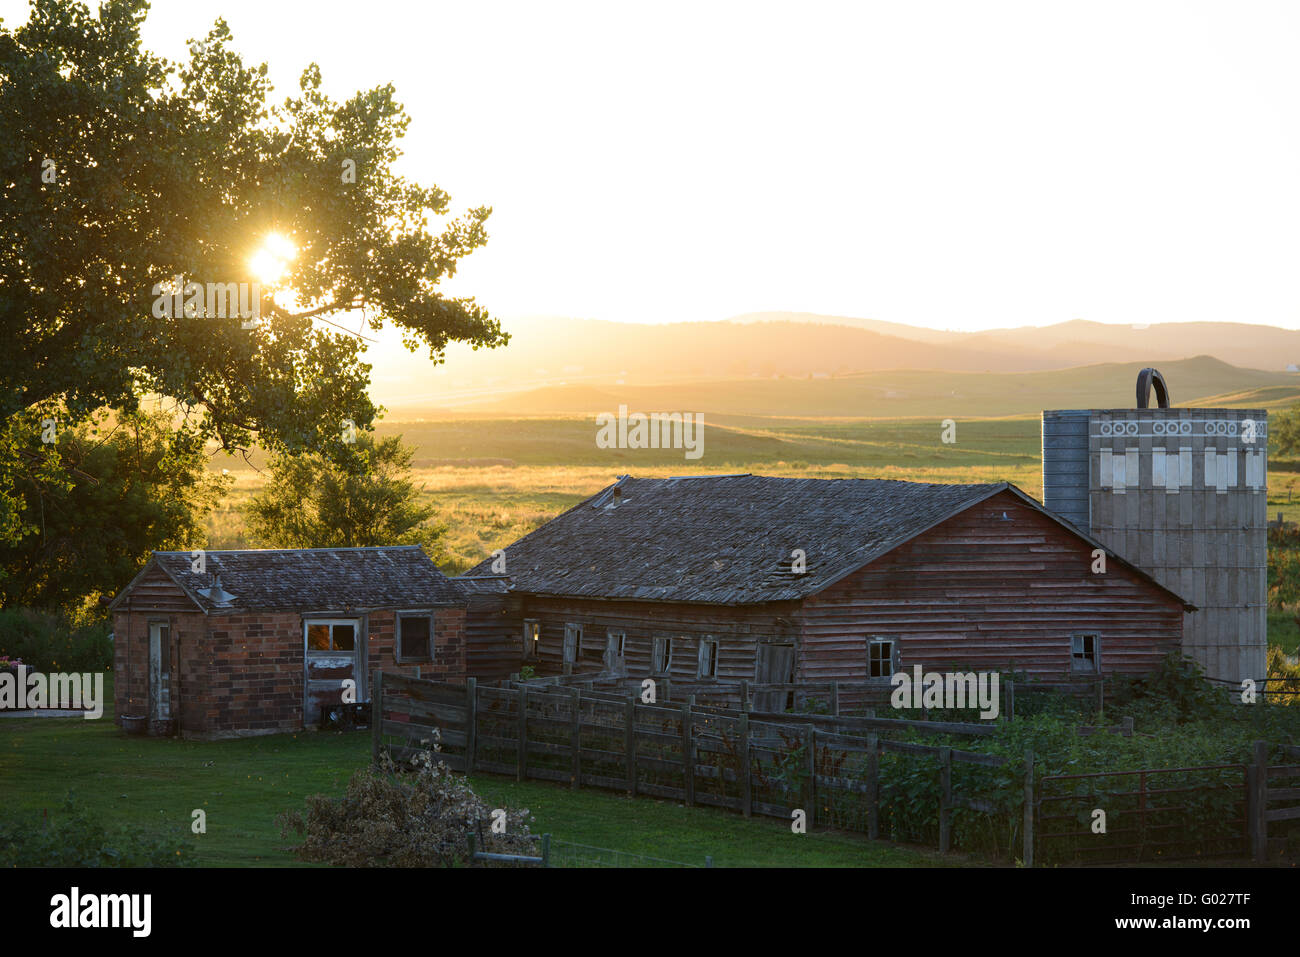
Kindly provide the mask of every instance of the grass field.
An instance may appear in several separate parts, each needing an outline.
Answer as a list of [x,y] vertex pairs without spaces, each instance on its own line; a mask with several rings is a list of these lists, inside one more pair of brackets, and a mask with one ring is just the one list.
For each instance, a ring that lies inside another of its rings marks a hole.
[[[57,815],[69,790],[107,823],[169,828],[192,846],[201,866],[299,866],[273,822],[280,811],[302,808],[307,794],[340,795],[352,771],[370,761],[370,735],[364,732],[281,735],[212,742],[128,737],[113,724],[110,707],[99,721],[76,718],[0,719],[0,814],[27,813],[36,827],[44,811]],[[709,854],[717,866],[822,866],[827,867],[960,866],[966,859],[833,833],[792,834],[788,825],[770,819],[745,819],[723,811],[590,790],[574,792],[556,785],[483,775],[472,778],[476,790],[490,801],[531,809],[536,833],[550,832],[555,839],[700,865]],[[190,833],[191,812],[199,807],[207,813],[207,833]],[[105,688],[111,704],[111,681]]]

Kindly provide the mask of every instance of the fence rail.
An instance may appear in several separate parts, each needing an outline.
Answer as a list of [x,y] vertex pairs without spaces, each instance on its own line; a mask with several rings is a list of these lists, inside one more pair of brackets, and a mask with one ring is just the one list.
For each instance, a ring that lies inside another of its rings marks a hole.
[[[663,702],[687,702],[700,707],[713,707],[736,711],[755,711],[755,702],[774,702],[782,695],[786,708],[836,716],[874,716],[877,709],[892,710],[891,699],[894,687],[888,679],[772,683],[660,676],[655,678],[656,698]],[[1105,710],[1105,680],[1100,676],[1084,676],[1060,680],[1016,679],[1004,676],[1000,680],[1001,693],[1000,712],[1009,719],[1015,719],[1017,694],[1023,699],[1034,700],[1042,693],[1073,698],[1099,715]],[[644,678],[623,676],[603,671],[548,676],[510,681],[509,686],[517,688],[580,687],[590,695],[608,695],[621,701],[627,694],[640,694]],[[923,707],[918,710],[922,720],[929,720],[929,710]]]
[[[1300,820],[1300,748],[1283,745],[1283,764],[1269,763],[1268,745],[1259,743],[1253,764],[1036,776],[1032,750],[1010,777],[1003,770],[991,777],[980,769],[1006,769],[1008,757],[955,747],[898,740],[889,735],[909,729],[978,740],[995,729],[989,724],[741,711],[684,703],[649,703],[572,683],[509,687],[455,685],[378,672],[372,676],[374,760],[384,750],[400,763],[439,743],[439,758],[455,771],[484,772],[643,795],[790,821],[802,809],[808,828],[821,825],[953,849],[953,816],[966,812],[1003,816],[1016,831],[1024,865],[1033,867],[1038,857],[1098,862],[1109,856],[1115,862],[1198,854],[1251,854],[1264,861],[1289,821]],[[918,808],[910,784],[918,773],[929,777],[936,799],[930,809]],[[1088,825],[1094,808],[1107,811],[1107,836],[1101,841]],[[1113,728],[1080,729],[1133,734],[1130,719]],[[1205,830],[1183,835],[1188,819],[1205,822]],[[1023,775],[1023,789],[1007,787]]]
[[906,796],[890,792],[880,770],[886,756],[920,762],[939,777],[937,846],[944,851],[951,850],[953,811],[968,809],[988,813],[1009,810],[954,772],[958,768],[995,768],[1008,764],[1005,757],[941,746],[891,740],[887,733],[917,728],[938,734],[981,737],[995,730],[988,724],[734,711],[689,704],[645,703],[630,695],[614,696],[556,682],[545,686],[479,687],[472,677],[462,686],[376,672],[372,679],[375,719],[372,724],[374,760],[385,750],[398,762],[411,759],[437,741],[441,759],[454,771],[512,774],[519,780],[534,779],[648,795],[741,813],[791,819],[802,810],[807,825],[853,826],[877,838],[888,813],[896,817]]

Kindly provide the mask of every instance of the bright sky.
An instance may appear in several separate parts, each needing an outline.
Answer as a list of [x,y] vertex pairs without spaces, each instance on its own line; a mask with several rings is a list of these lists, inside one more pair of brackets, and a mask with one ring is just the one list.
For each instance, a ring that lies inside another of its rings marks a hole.
[[[792,309],[966,330],[1079,319],[1121,323],[1230,319],[1300,328],[1300,5],[1283,3],[1095,2],[686,3],[424,2],[271,3],[266,0],[157,0],[145,29],[146,44],[173,59],[219,15],[228,19],[245,60],[268,61],[280,92],[288,94],[304,64],[317,61],[334,96],[392,81],[412,118],[402,171],[450,191],[457,206],[494,205],[490,244],[466,263],[452,288],[476,296],[498,316],[563,315],[645,322],[722,318],[747,311]],[[0,14],[10,27],[27,18],[25,2],[0,0]]]

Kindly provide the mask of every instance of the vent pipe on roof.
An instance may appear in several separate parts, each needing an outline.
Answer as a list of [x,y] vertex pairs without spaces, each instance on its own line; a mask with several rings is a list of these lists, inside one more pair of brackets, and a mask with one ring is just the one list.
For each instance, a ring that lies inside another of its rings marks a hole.
[[1149,407],[1150,392],[1153,385],[1155,386],[1157,400],[1159,408],[1166,409],[1170,407],[1169,394],[1167,386],[1163,377],[1157,369],[1149,367],[1142,370],[1138,375],[1136,387],[1137,409],[1145,409]]

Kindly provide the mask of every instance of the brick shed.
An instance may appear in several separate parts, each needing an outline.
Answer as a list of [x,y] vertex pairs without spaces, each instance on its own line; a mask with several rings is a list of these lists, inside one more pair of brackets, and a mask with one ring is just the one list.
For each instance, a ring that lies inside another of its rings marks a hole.
[[111,604],[115,638],[115,715],[147,716],[151,733],[180,733],[186,737],[213,738],[284,732],[318,725],[322,707],[340,703],[347,679],[355,683],[355,701],[369,701],[369,673],[378,669],[458,681],[466,674],[465,622],[470,589],[442,574],[418,546],[326,549],[206,551],[200,572],[190,552],[157,552]]

